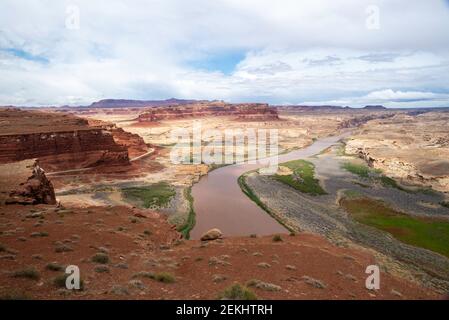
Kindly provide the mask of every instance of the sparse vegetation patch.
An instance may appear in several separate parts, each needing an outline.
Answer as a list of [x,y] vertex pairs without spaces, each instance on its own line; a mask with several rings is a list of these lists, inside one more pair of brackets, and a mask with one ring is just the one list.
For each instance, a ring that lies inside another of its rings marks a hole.
[[25,278],[34,280],[38,280],[40,277],[40,276],[39,272],[35,269],[31,267],[32,268],[28,268],[16,271],[13,273],[13,277],[16,278]]
[[320,195],[326,194],[325,190],[319,185],[319,180],[314,178],[315,171],[315,167],[311,162],[303,160],[296,160],[284,163],[281,165],[292,170],[292,174],[282,175],[278,174],[274,175],[275,179],[288,185],[299,191],[310,194],[315,196]]
[[165,182],[160,182],[154,184],[142,187],[131,187],[122,189],[122,193],[125,199],[126,199],[130,202],[143,206],[145,208],[159,208],[167,206],[171,199],[176,193],[172,186],[171,186]]
[[411,216],[395,210],[391,208],[382,201],[364,197],[357,198],[344,198],[340,201],[340,205],[348,212],[349,212],[356,221],[374,227],[389,233],[402,242],[434,251],[449,257],[449,222],[439,219],[424,218]]
[[251,290],[245,286],[243,286],[237,283],[226,289],[220,294],[219,294],[218,298],[224,300],[257,300],[257,295]]

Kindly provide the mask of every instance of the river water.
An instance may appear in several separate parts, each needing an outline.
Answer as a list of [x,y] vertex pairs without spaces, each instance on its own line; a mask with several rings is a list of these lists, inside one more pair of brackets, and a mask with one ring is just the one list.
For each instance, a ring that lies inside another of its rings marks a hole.
[[[264,164],[234,164],[214,170],[207,175],[201,178],[199,182],[192,187],[192,195],[194,199],[194,208],[196,215],[196,224],[190,234],[191,239],[199,239],[203,233],[213,228],[217,228],[221,230],[224,236],[244,236],[252,234],[265,235],[288,232],[285,228],[258,206],[242,192],[237,181],[239,176],[246,172],[264,167]],[[279,163],[299,159],[303,159],[314,155],[329,147],[348,135],[348,132],[343,134],[319,139],[309,146],[305,148],[287,153],[279,156]]]

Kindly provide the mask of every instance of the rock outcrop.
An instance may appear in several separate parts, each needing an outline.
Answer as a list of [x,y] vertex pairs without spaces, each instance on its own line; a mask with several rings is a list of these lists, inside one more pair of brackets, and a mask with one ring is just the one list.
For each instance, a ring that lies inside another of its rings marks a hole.
[[132,133],[125,130],[117,126],[113,123],[97,120],[89,119],[89,125],[96,127],[100,127],[107,131],[111,132],[112,135],[115,142],[116,143],[127,148],[130,159],[144,154],[149,151],[149,146],[145,142],[143,138],[137,134]]
[[37,160],[34,159],[28,160],[0,165],[0,174],[2,185],[0,189],[0,202],[4,202],[6,204],[28,204],[32,205],[39,204],[55,204],[56,201],[54,189],[52,184],[47,178],[43,169],[39,165]]
[[112,131],[102,127],[90,126],[86,120],[72,116],[34,111],[24,111],[17,109],[0,110],[0,123],[5,124],[0,130],[0,163],[12,162],[27,159],[39,158],[41,165],[47,170],[59,170],[90,167],[102,165],[130,165],[127,146],[116,143]]
[[215,228],[213,229],[211,229],[202,235],[201,240],[202,241],[209,241],[218,239],[222,237],[222,233],[219,229]]
[[149,109],[138,117],[138,122],[155,122],[164,120],[192,118],[215,116],[228,116],[235,117],[236,120],[249,121],[270,121],[279,119],[277,110],[268,106],[268,104],[257,103],[239,104],[230,104],[222,102],[213,102],[209,103],[197,103],[181,106],[177,105],[164,107],[158,107]]
[[346,153],[356,155],[366,161],[369,166],[381,170],[387,175],[400,180],[405,183],[427,187],[431,187],[438,191],[449,192],[449,136],[447,130],[449,122],[449,115],[445,113],[428,112],[424,114],[415,115],[399,114],[389,118],[373,120],[362,126],[359,132],[348,140],[346,146]]

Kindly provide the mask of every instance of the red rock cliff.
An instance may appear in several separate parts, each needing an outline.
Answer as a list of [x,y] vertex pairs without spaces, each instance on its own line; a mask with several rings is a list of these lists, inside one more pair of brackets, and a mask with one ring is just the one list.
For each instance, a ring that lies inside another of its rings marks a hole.
[[34,158],[39,158],[41,165],[48,171],[81,168],[103,165],[129,165],[129,160],[127,147],[116,143],[111,131],[101,127],[90,126],[86,120],[72,116],[58,115],[36,111],[23,111],[16,109],[0,110],[0,123],[5,124],[0,130],[0,164]]
[[138,117],[138,122],[154,122],[171,119],[181,119],[191,117],[225,116],[233,116],[238,120],[261,121],[279,120],[277,110],[269,107],[268,104],[255,103],[241,104],[230,104],[222,102],[212,102],[210,103],[197,103],[179,106],[156,107],[149,109]]

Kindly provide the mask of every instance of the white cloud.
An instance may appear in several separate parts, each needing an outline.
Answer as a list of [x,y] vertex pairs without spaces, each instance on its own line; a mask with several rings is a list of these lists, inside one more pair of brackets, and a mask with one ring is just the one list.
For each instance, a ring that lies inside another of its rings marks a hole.
[[[302,2],[294,0],[249,0],[185,1],[165,0],[105,1],[72,0],[68,1],[30,0],[25,3],[19,0],[3,0],[0,4],[0,104],[20,104],[33,105],[89,103],[100,98],[129,98],[146,99],[175,97],[237,101],[300,102],[376,100],[401,104],[421,99],[428,104],[435,102],[446,103],[448,97],[431,92],[449,92],[449,7],[444,1],[366,0],[322,0]],[[188,62],[228,51],[243,52],[245,57],[230,75],[216,70],[199,70]],[[373,4],[380,7],[380,30],[370,30],[365,27],[366,7]],[[80,30],[65,29],[66,8],[70,4],[80,7]],[[29,55],[26,59],[6,49],[18,49]],[[418,91],[437,96],[417,95]],[[44,64],[39,58],[49,61]]]
[[393,108],[414,107],[449,107],[449,94],[417,91],[395,91],[391,89],[387,89],[368,93],[367,95],[361,96],[346,97],[341,99],[322,101],[304,102],[304,104],[317,105],[342,105],[344,106],[348,105],[356,107],[362,107],[368,105],[382,105]]

